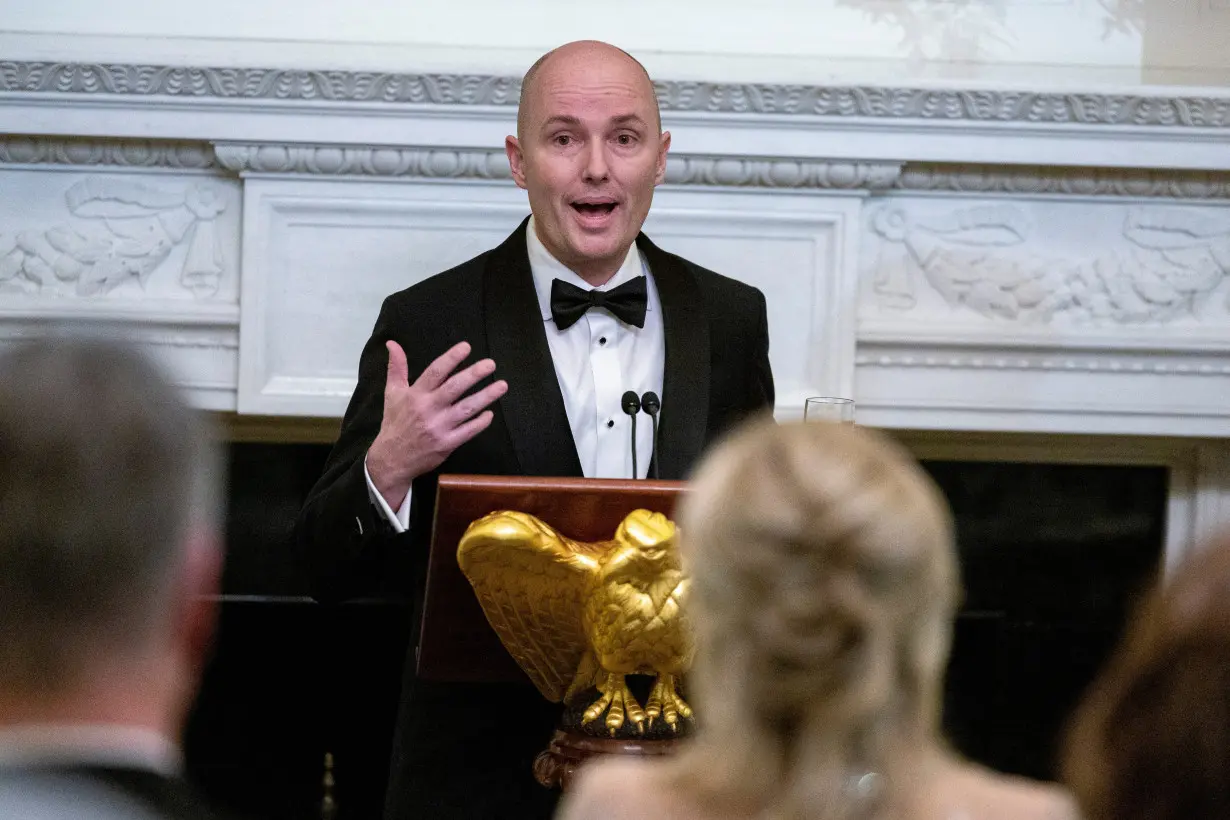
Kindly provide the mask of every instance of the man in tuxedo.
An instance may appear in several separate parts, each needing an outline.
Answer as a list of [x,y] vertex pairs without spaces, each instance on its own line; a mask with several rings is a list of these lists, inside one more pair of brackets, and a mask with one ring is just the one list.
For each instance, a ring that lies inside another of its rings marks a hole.
[[213,595],[217,593],[223,554],[216,533],[214,460],[198,420],[158,371],[129,347],[112,342],[65,339],[33,341],[0,356],[0,513],[0,812],[7,816],[213,818],[183,779],[179,737],[195,693],[214,625]]
[[[773,407],[765,300],[759,291],[661,250],[640,232],[656,186],[664,179],[670,135],[662,131],[654,87],[643,67],[619,48],[590,41],[567,44],[541,58],[524,77],[516,132],[505,145],[515,183],[527,191],[532,215],[497,248],[385,299],[360,361],[358,383],[323,475],[307,499],[296,529],[322,596],[337,597],[399,588],[420,608],[437,478],[442,473],[625,478],[653,473],[665,479],[682,479],[705,446],[741,418]],[[549,737],[557,712],[531,688],[484,684],[440,684],[416,679],[410,647],[385,815],[390,820],[418,817],[541,817],[549,814],[555,798],[533,782],[530,765]],[[631,446],[631,419],[620,407],[628,390],[661,396],[660,426],[656,449],[649,419],[643,417]]]

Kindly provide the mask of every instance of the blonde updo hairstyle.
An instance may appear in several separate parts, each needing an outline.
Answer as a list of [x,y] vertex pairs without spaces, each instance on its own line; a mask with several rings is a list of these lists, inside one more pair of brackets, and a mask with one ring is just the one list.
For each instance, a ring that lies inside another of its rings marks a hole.
[[935,741],[958,584],[951,518],[941,493],[909,454],[888,438],[865,428],[825,423],[775,425],[768,420],[751,424],[715,450],[699,469],[679,514],[684,559],[693,584],[691,606],[700,650],[688,684],[700,721],[696,740],[663,775],[717,816],[843,818],[881,816],[911,776],[911,761]]

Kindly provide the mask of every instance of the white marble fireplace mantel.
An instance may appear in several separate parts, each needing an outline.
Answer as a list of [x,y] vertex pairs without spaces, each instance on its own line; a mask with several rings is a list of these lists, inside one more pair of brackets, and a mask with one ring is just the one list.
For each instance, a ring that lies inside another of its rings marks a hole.
[[[786,86],[664,82],[657,85],[674,152],[646,229],[662,246],[762,288],[768,300],[780,417],[797,416],[807,394],[853,394],[863,423],[982,441],[984,455],[1008,434],[1071,434],[1170,442],[1150,458],[1183,466],[1189,487],[1188,534],[1230,521],[1230,469],[1223,439],[1230,426],[1230,94],[1149,90],[1083,93],[949,88]],[[501,76],[0,62],[0,341],[35,333],[44,321],[83,318],[121,322],[169,363],[200,406],[246,415],[338,418],[353,386],[358,354],[383,296],[493,246],[528,212],[500,147],[514,120],[518,81]],[[1106,460],[1130,462],[1136,455],[1094,449]]]

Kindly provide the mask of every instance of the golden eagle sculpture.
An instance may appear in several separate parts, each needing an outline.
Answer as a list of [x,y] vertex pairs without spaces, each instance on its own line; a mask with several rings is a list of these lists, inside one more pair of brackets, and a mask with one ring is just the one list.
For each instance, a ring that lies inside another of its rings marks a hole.
[[[494,512],[472,523],[460,541],[457,558],[489,621],[506,648],[546,698],[571,704],[592,686],[601,696],[584,710],[581,723],[590,723],[605,714],[605,725],[612,736],[629,720],[641,733],[659,717],[673,729],[693,711],[677,692],[676,682],[691,665],[694,654],[693,632],[685,610],[689,584],[680,564],[675,525],[662,514],[639,509],[623,518],[612,540],[592,543],[571,540],[534,516],[514,511]],[[632,674],[655,675],[656,679],[643,708],[629,690],[624,676]]]

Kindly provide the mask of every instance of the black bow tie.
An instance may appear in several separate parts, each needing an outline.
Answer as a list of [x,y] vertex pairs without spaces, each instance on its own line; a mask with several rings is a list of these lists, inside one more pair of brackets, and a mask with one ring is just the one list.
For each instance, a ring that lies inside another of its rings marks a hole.
[[551,291],[551,306],[552,316],[558,328],[564,330],[576,323],[590,308],[604,308],[623,322],[640,328],[644,326],[647,302],[646,276],[639,276],[609,291],[585,290],[558,279],[553,279]]

